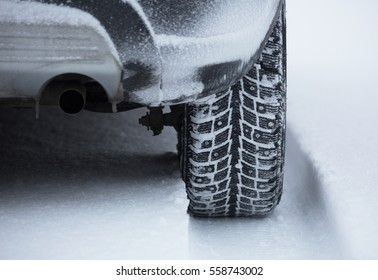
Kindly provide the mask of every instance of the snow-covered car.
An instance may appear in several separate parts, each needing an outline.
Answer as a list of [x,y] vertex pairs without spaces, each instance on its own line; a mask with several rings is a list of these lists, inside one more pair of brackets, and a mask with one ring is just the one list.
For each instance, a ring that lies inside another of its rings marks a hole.
[[[40,106],[58,105],[67,114],[75,114],[83,110],[98,112],[121,112],[145,106],[150,111],[139,121],[158,135],[165,126],[174,126],[178,133],[178,149],[182,174],[189,200],[189,213],[198,216],[245,216],[264,215],[270,213],[280,201],[282,193],[285,139],[286,91],[286,53],[285,0],[114,0],[96,1],[74,0],[0,0],[0,106],[35,107],[37,116]],[[170,113],[163,111],[164,106],[170,106]]]

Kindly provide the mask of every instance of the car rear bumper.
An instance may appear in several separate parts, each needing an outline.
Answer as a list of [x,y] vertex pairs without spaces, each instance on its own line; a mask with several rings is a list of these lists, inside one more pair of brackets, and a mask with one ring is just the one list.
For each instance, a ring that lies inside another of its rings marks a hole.
[[[50,80],[59,75],[70,73],[85,75],[98,82],[104,87],[110,102],[115,103],[123,101],[153,106],[188,102],[209,94],[221,91],[243,76],[257,57],[278,14],[282,0],[211,1],[214,19],[207,22],[197,19],[207,29],[194,36],[188,31],[181,33],[174,30],[175,22],[164,27],[164,18],[157,17],[147,1],[110,1],[100,9],[98,5],[84,1],[48,1],[24,2],[0,0],[1,9],[0,14],[0,98],[11,97],[31,97],[37,100]],[[162,4],[175,8],[178,13],[188,13],[172,0]],[[237,22],[237,28],[228,28],[232,21]],[[64,6],[52,5],[38,2],[55,2]],[[207,5],[204,1],[193,1],[200,5]],[[33,8],[34,18],[29,15]],[[133,23],[128,25],[125,17]],[[254,5],[255,9],[248,9]]]
[[[123,100],[123,94],[119,90],[122,67],[115,48],[107,33],[96,19],[81,11],[74,11],[70,8],[32,3],[1,1],[0,24],[0,98],[31,98],[38,100],[45,87],[54,77],[64,74],[82,74],[98,82],[105,88],[110,100],[117,102]],[[37,20],[29,15],[32,11]],[[33,4],[33,11],[27,9]]]

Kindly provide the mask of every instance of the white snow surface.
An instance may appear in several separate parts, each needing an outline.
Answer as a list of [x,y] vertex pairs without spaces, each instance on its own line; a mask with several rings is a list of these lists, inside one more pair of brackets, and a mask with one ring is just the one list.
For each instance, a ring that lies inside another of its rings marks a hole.
[[104,40],[117,62],[120,63],[119,56],[114,44],[109,35],[99,21],[91,15],[81,10],[73,8],[51,4],[44,4],[40,3],[15,0],[0,0],[0,24],[9,23],[33,25],[54,25],[61,26],[84,27],[90,28],[100,35]]
[[79,116],[69,117],[58,111],[42,108],[39,121],[33,119],[34,111],[0,110],[0,129],[2,133],[0,149],[0,259],[378,259],[378,190],[376,177],[378,173],[378,133],[376,129],[378,118],[378,90],[375,84],[378,42],[377,23],[378,4],[374,0],[354,1],[314,1],[288,0],[288,60],[289,72],[286,171],[283,199],[273,214],[263,219],[195,219],[186,214],[187,202],[183,184],[180,178],[175,150],[176,138],[173,130],[165,128],[163,136],[155,137],[137,125],[137,118],[144,114],[143,110],[115,115],[105,115],[85,112]]
[[122,114],[100,114],[84,112],[79,116],[70,118],[57,109],[41,108],[39,121],[34,120],[34,111],[16,111],[9,109],[0,111],[0,130],[6,132],[1,139],[0,151],[1,159],[0,194],[0,259],[201,259],[344,258],[343,247],[339,241],[339,235],[324,205],[323,196],[318,193],[318,183],[311,165],[298,148],[290,132],[288,142],[288,160],[284,199],[275,213],[264,219],[195,219],[186,213],[188,203],[183,183],[180,177],[177,155],[175,151],[176,137],[174,129],[166,129],[161,137],[152,137],[152,133],[137,124],[138,117],[146,113],[144,109]]
[[376,32],[378,8],[377,1],[367,0],[359,2],[337,0],[333,1],[311,1],[289,0],[288,11],[289,30],[288,79],[289,108],[288,119],[289,126],[304,152],[314,167],[321,183],[320,188],[324,196],[329,212],[333,217],[335,226],[339,229],[350,258],[369,258],[378,259],[378,185],[377,181],[378,171],[378,129],[378,89],[376,85],[378,58],[377,54],[378,44],[378,32]]

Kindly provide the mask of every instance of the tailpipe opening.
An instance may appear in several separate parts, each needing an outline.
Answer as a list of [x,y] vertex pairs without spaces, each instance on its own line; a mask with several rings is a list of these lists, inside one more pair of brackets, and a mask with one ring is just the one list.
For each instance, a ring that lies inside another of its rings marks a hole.
[[83,110],[85,106],[86,100],[86,91],[84,86],[78,83],[74,83],[74,84],[67,85],[62,91],[62,92],[59,98],[59,103],[60,107],[65,113],[70,114],[76,114]]

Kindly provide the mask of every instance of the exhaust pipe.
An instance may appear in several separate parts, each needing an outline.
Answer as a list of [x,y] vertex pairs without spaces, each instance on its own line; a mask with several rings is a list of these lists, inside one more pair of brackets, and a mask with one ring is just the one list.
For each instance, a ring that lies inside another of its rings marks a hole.
[[59,103],[60,107],[65,113],[70,114],[76,114],[83,110],[86,102],[86,90],[85,88],[82,84],[75,82],[71,83],[68,83],[64,85],[64,87],[61,92],[59,99]]

